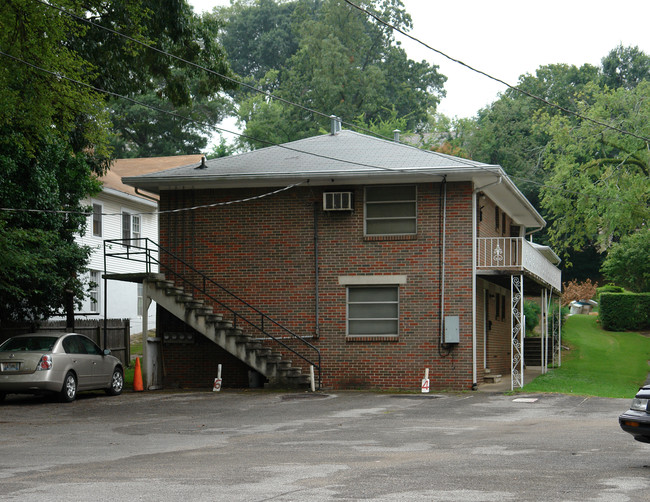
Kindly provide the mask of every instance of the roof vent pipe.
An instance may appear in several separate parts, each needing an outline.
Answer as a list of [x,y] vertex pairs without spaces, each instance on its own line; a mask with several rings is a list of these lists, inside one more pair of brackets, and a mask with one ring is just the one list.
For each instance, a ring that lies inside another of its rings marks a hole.
[[205,156],[202,156],[201,163],[196,169],[207,169],[206,160]]
[[394,142],[399,143],[400,141],[400,132],[402,132],[398,129],[396,129],[392,132],[394,133]]
[[331,135],[335,135],[339,133],[341,130],[341,120],[340,118],[335,116],[336,115],[332,115],[330,116],[331,122]]

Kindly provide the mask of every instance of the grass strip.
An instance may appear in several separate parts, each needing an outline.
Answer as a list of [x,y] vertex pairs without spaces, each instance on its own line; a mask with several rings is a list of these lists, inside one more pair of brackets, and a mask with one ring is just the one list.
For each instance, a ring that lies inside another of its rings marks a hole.
[[562,345],[569,348],[562,351],[562,367],[552,369],[546,374],[538,377],[522,389],[523,392],[545,392],[619,398],[628,398],[634,396],[640,386],[644,384],[649,373],[650,347],[650,338],[634,332],[611,332],[601,329],[598,323],[598,316],[588,315],[574,315],[569,318],[562,329]]

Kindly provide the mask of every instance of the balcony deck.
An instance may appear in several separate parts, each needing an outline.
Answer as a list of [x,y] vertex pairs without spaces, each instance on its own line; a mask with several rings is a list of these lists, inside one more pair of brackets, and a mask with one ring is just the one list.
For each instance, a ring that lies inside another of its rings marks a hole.
[[561,271],[556,265],[560,260],[549,248],[531,243],[520,237],[500,237],[496,238],[477,238],[477,272],[483,274],[510,275],[516,273],[522,273],[533,278],[541,284],[557,291],[561,291]]

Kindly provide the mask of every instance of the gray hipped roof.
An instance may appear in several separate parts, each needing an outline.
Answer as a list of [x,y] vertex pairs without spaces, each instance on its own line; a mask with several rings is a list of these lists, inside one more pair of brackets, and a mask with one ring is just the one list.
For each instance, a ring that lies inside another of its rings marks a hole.
[[544,226],[544,220],[509,179],[501,167],[419,149],[411,146],[345,130],[337,133],[312,137],[280,145],[263,148],[238,155],[208,160],[203,166],[196,164],[138,176],[122,178],[124,183],[153,193],[168,190],[250,187],[280,187],[302,182],[317,186],[356,185],[395,183],[415,183],[439,181],[444,177],[449,181],[472,181],[475,188],[487,185],[484,192],[496,201],[519,224],[530,227]]

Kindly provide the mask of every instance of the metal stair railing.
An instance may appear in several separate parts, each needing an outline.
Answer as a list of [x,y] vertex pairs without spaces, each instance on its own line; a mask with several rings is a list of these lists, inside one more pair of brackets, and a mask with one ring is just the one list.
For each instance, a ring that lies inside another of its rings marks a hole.
[[[104,274],[106,270],[107,258],[122,259],[145,264],[145,270],[147,274],[154,273],[155,267],[167,277],[169,275],[185,289],[189,290],[193,296],[197,293],[215,303],[232,315],[233,327],[237,328],[238,320],[250,326],[265,337],[280,345],[316,369],[318,373],[318,389],[322,385],[320,349],[245,301],[185,261],[148,238],[104,240]],[[283,339],[296,340],[307,351],[315,353],[311,359],[285,343]],[[238,309],[227,304],[208,291],[208,286],[214,287],[239,307]],[[188,278],[188,274],[199,278],[200,285]],[[162,255],[169,260],[169,265],[163,260]],[[178,272],[179,267],[184,269],[186,273]],[[251,317],[258,317],[260,321],[256,322]],[[248,311],[248,315],[242,313],[242,309]],[[272,329],[278,334],[274,335],[269,331]],[[313,358],[317,359],[316,363]]]

